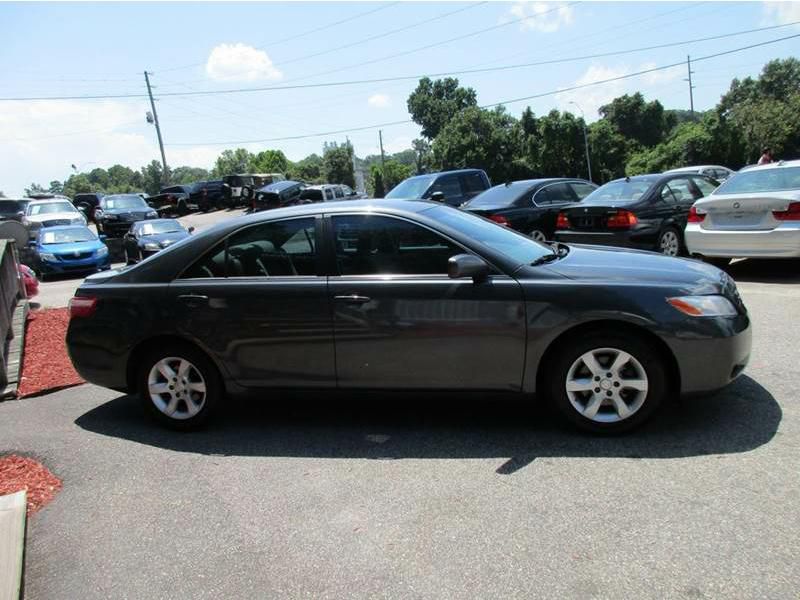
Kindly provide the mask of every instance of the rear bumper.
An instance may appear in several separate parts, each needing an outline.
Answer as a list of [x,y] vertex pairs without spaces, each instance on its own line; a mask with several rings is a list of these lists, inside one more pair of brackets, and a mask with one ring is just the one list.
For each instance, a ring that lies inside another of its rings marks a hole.
[[654,246],[652,240],[639,238],[634,231],[627,230],[618,232],[572,231],[557,230],[554,235],[554,239],[561,242],[568,243],[609,246],[629,248],[645,250],[652,250]]
[[712,392],[724,387],[740,375],[749,361],[752,341],[752,330],[749,318],[745,315],[740,315],[734,318],[713,318],[705,319],[703,325],[706,335],[698,335],[694,331],[691,337],[678,336],[665,339],[676,360],[681,379],[681,394],[692,394]]
[[689,253],[710,257],[736,258],[740,257],[763,258],[795,258],[800,257],[800,223],[794,222],[787,222],[780,225],[774,229],[765,231],[724,231],[703,229],[700,224],[694,223],[688,224],[685,230],[685,241]]

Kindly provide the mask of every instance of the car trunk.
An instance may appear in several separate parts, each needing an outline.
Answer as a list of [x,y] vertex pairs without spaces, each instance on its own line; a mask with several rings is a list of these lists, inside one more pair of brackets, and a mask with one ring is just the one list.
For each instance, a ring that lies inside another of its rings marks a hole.
[[569,221],[571,230],[580,231],[606,231],[609,217],[616,214],[621,210],[627,210],[626,205],[621,207],[611,206],[582,206],[564,210]]
[[800,193],[793,192],[783,193],[767,193],[750,196],[724,195],[715,198],[713,195],[696,203],[695,208],[699,214],[705,213],[705,217],[701,223],[701,228],[709,230],[772,230],[782,222],[774,217],[773,212],[786,210],[790,203],[800,200]]

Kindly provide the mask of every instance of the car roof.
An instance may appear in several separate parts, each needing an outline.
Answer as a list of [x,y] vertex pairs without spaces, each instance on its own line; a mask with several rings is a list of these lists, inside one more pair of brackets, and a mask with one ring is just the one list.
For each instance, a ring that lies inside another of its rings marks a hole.
[[538,179],[517,180],[494,185],[491,189],[499,187],[523,186],[528,187],[542,184],[551,183],[571,181],[579,181],[581,182],[586,181],[579,178],[536,178]]
[[765,170],[777,168],[788,167],[796,167],[800,166],[800,159],[793,160],[784,160],[776,162],[760,165],[748,166],[746,170],[749,172],[759,170]]
[[723,169],[730,172],[730,169],[726,167],[719,165],[699,165],[695,166],[689,166],[672,169],[663,172],[667,174],[683,172],[693,172],[698,171],[702,169]]

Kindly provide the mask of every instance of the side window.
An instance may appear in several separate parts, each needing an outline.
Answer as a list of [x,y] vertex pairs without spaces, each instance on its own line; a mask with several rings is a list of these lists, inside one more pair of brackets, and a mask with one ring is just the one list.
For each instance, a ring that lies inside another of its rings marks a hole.
[[699,189],[703,196],[703,197],[707,196],[713,192],[717,187],[708,180],[702,177],[698,177],[694,178],[694,182]]
[[427,197],[430,197],[431,194],[435,192],[442,192],[446,198],[463,196],[459,179],[457,175],[448,175],[438,178],[428,191]]
[[331,200],[334,198],[333,191],[329,188],[325,188],[324,193],[325,191],[325,199],[327,200]]
[[316,272],[315,224],[313,218],[304,218],[265,223],[249,227],[233,234],[224,242],[218,245],[197,261],[183,274],[181,278],[231,277],[314,276]]
[[545,187],[539,190],[533,197],[534,202],[540,206],[573,202],[575,198],[569,185],[565,183],[557,183]]
[[337,185],[334,189],[335,197],[338,198],[343,198],[344,194],[341,187]]
[[671,190],[668,184],[664,184],[661,191],[660,196],[662,201],[673,203],[677,200],[676,199]]
[[676,179],[670,180],[667,184],[677,202],[687,202],[701,197],[693,190],[690,180],[687,178]]
[[471,197],[476,195],[486,189],[486,185],[480,173],[469,173],[461,176],[461,186],[465,194]]
[[596,189],[598,187],[587,183],[575,183],[571,183],[569,184],[578,200],[582,200]]
[[414,275],[433,274],[446,275],[448,260],[452,256],[464,252],[461,248],[429,230],[413,223],[390,217],[367,215],[333,217],[337,264],[340,275],[375,275],[398,274]]

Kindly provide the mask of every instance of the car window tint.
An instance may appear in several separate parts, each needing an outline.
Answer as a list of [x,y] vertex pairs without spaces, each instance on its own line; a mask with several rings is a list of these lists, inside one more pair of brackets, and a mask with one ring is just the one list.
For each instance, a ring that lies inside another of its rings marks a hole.
[[704,197],[709,195],[715,190],[717,186],[713,184],[707,179],[700,177],[694,178],[695,183]]
[[341,188],[342,187],[336,186],[338,187],[334,188],[335,197],[338,198],[343,198],[344,196],[344,194]]
[[461,185],[465,192],[469,194],[475,194],[481,192],[486,189],[486,185],[480,173],[475,172],[462,175],[461,178]]
[[594,191],[597,187],[593,185],[586,183],[570,183],[569,185],[572,189],[576,196],[578,200],[582,200]]
[[369,215],[333,216],[338,271],[340,275],[435,274],[446,275],[448,260],[451,256],[464,252],[461,248],[435,233],[418,225],[397,218]]
[[324,192],[325,194],[325,199],[327,200],[331,200],[334,198],[333,191],[329,188],[325,188]]
[[570,187],[565,183],[559,183],[546,186],[534,194],[533,199],[536,204],[541,206],[546,205],[573,202],[575,198]]
[[182,278],[229,277],[314,276],[316,271],[315,223],[313,218],[303,218],[264,223],[252,226],[232,234],[227,240],[227,249],[224,243],[217,246],[195,263],[183,274]]
[[462,192],[458,176],[456,175],[448,175],[438,178],[436,181],[431,187],[428,193],[428,197],[435,192],[442,192],[446,198],[453,197],[458,197],[462,195]]
[[690,182],[688,178],[682,178],[678,179],[670,180],[667,185],[671,191],[675,201],[684,202],[689,200],[696,199],[696,195],[693,191]]

